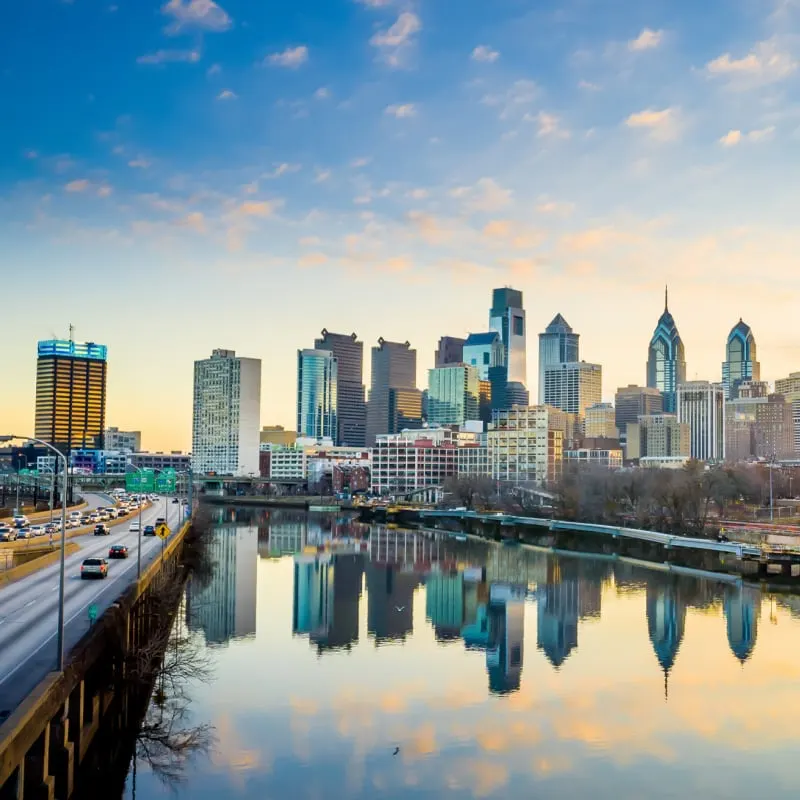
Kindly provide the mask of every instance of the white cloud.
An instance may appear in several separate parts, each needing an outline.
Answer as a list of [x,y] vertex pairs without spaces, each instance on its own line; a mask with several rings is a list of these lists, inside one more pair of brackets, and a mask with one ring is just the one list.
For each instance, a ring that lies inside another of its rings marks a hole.
[[128,162],[128,166],[132,168],[138,168],[143,169],[147,168],[151,165],[150,161],[141,156],[136,157],[138,158],[133,159]]
[[86,191],[89,187],[90,184],[88,180],[84,179],[77,179],[67,183],[65,186],[65,191],[72,193],[78,193]]
[[317,168],[314,183],[322,183],[330,179],[332,172],[328,169],[321,169]]
[[282,163],[275,164],[275,169],[270,173],[265,174],[263,177],[269,179],[275,179],[285,174],[296,172],[301,169],[301,164],[284,162]]
[[648,109],[631,114],[625,121],[626,126],[632,128],[639,128],[648,130],[651,138],[657,141],[670,141],[676,139],[680,132],[680,116],[677,108],[671,107],[662,110]]
[[34,150],[31,149],[24,151],[23,155],[25,159],[32,160],[38,158],[38,152]]
[[485,95],[481,98],[481,103],[491,107],[500,107],[501,110],[499,116],[501,120],[512,119],[524,113],[525,107],[530,105],[539,95],[539,88],[535,82],[526,79],[522,79],[514,82],[505,92]]
[[663,39],[663,30],[654,31],[648,28],[644,28],[638,36],[628,42],[628,50],[636,52],[657,48],[661,43]]
[[542,138],[558,138],[563,139],[571,137],[569,131],[562,128],[560,118],[555,115],[541,111],[534,118],[538,125],[537,137]]
[[456,187],[450,191],[450,195],[455,198],[463,198],[467,209],[473,211],[491,212],[508,206],[512,198],[512,191],[501,187],[493,178],[485,177],[478,180],[472,187],[466,186]]
[[719,143],[725,147],[733,147],[745,142],[757,143],[771,138],[775,130],[774,125],[766,128],[753,130],[747,133],[735,129],[730,131],[719,139]]
[[485,63],[494,63],[500,56],[499,51],[493,49],[487,45],[477,45],[470,54],[473,61]]
[[410,103],[404,104],[391,104],[384,109],[384,114],[396,117],[397,118],[406,118],[415,116],[417,112],[414,104]]
[[416,189],[409,190],[406,194],[407,197],[417,200],[426,199],[429,195],[428,191],[423,188],[414,188]]
[[542,198],[535,208],[538,213],[559,216],[568,216],[574,211],[574,204],[569,202],[558,201],[545,198]]
[[97,188],[97,196],[102,198],[109,197],[112,193],[112,187],[106,185],[102,185]]
[[222,70],[221,66],[217,63],[213,64],[207,69],[206,74],[209,77],[220,73]]
[[304,44],[293,48],[288,48],[281,52],[271,54],[265,58],[265,64],[289,68],[297,68],[308,60],[308,49]]
[[171,36],[182,32],[186,29],[196,29],[221,32],[230,28],[232,24],[231,18],[221,7],[211,0],[170,0],[162,8],[162,14],[173,17],[173,21],[164,31]]
[[272,215],[277,204],[266,201],[248,201],[241,204],[237,209],[236,213],[243,216],[250,217],[266,218]]
[[420,31],[422,26],[419,17],[412,12],[404,11],[399,15],[397,19],[388,29],[378,32],[371,37],[370,44],[382,51],[383,58],[390,66],[395,67],[401,66],[403,52],[413,43],[414,35]]
[[580,80],[578,84],[578,88],[589,91],[598,91],[602,88],[598,84],[585,80]]
[[354,0],[357,2],[368,7],[375,8],[383,7],[387,6],[391,4],[392,0]]
[[201,55],[198,50],[167,50],[163,49],[155,52],[138,57],[136,61],[140,64],[154,65],[173,62],[184,62],[195,63],[200,60]]
[[331,95],[330,90],[325,87],[320,87],[315,91],[313,95],[315,99],[328,99]]
[[740,58],[734,58],[727,52],[709,62],[706,66],[707,75],[712,78],[726,78],[732,87],[742,89],[753,88],[777,82],[790,76],[797,68],[798,62],[791,54],[780,47],[776,39],[771,39],[757,43],[752,51]]
[[362,168],[368,165],[371,161],[371,157],[360,157],[355,159],[350,162],[350,166],[357,169]]
[[229,89],[223,89],[217,96],[217,100],[223,100],[221,101],[237,99],[236,93]]
[[188,213],[188,214],[174,221],[174,224],[180,227],[185,227],[202,234],[206,232],[206,225],[205,218],[202,212],[196,211]]

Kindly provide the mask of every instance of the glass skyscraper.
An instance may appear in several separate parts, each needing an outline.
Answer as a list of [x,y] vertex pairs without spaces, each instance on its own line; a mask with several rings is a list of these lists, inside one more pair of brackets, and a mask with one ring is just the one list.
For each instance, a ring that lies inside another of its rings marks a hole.
[[749,326],[740,319],[728,335],[726,346],[726,359],[722,364],[722,381],[726,401],[737,397],[739,384],[745,381],[760,381],[760,364],[757,360],[757,352],[755,339]]
[[545,400],[545,372],[547,368],[558,364],[579,362],[579,334],[574,333],[572,329],[559,312],[543,332],[539,334],[539,375],[538,398],[539,404],[543,404]]
[[105,425],[107,362],[107,347],[93,343],[78,343],[71,340],[48,340],[39,342],[36,381],[35,436],[58,447],[67,453],[74,449],[102,448]]
[[428,422],[441,425],[463,425],[466,420],[479,420],[479,405],[480,383],[478,371],[474,366],[462,365],[450,365],[429,370],[428,417]]
[[663,394],[663,408],[665,413],[676,413],[677,405],[676,393],[678,384],[684,383],[686,379],[686,364],[684,347],[674,320],[668,309],[668,294],[665,288],[665,307],[663,313],[659,319],[648,349],[647,374],[647,386],[658,389]]
[[503,344],[508,381],[527,385],[526,326],[522,292],[511,288],[493,289],[493,299],[490,315],[489,329],[499,333]]
[[338,362],[332,351],[319,349],[298,349],[297,437],[337,440],[337,410]]

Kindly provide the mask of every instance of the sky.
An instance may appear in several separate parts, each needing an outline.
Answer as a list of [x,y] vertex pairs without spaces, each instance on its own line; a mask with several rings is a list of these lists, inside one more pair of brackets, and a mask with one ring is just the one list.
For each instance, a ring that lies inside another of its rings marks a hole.
[[689,378],[719,380],[726,335],[741,316],[753,328],[764,380],[800,370],[800,281],[796,186],[800,184],[800,0],[252,0],[34,0],[7,8],[0,38],[0,261],[4,307],[0,357],[6,379],[0,399],[0,427],[33,433],[36,340],[66,335],[72,322],[76,339],[109,346],[108,425],[143,430],[146,449],[190,448],[193,362],[219,347],[262,360],[262,423],[295,427],[296,349],[311,346],[322,329],[358,334],[365,344],[365,383],[369,384],[369,348],[380,338],[409,342],[418,350],[418,386],[425,388],[437,339],[486,330],[492,288],[507,285],[523,290],[527,314],[529,390],[536,398],[537,335],[559,311],[581,336],[581,358],[603,364],[603,397],[611,401],[617,386],[644,382],[647,347],[670,284],[670,307],[685,343]]

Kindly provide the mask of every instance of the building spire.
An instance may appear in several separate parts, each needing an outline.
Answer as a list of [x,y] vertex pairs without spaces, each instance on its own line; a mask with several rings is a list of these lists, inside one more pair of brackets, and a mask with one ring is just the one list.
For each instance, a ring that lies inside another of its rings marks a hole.
[[668,311],[668,287],[669,286],[665,285],[665,312]]

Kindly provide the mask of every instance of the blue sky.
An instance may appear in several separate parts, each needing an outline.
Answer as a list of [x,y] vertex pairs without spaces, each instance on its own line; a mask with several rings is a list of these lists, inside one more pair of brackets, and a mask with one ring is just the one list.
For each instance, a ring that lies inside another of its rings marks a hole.
[[368,346],[383,337],[411,341],[418,349],[421,387],[438,337],[485,329],[491,287],[510,284],[524,290],[528,312],[530,388],[535,392],[535,335],[559,310],[582,336],[582,357],[603,364],[606,398],[621,384],[643,381],[647,342],[661,308],[664,282],[671,284],[671,306],[686,345],[689,376],[718,379],[726,333],[741,315],[754,328],[764,375],[772,380],[800,367],[796,214],[800,131],[798,96],[800,5],[794,0],[551,1],[347,0],[275,2],[39,0],[12,7],[0,35],[0,86],[5,124],[0,127],[0,267],[9,297],[1,356],[16,377],[0,401],[1,416],[27,431],[32,425],[35,341],[76,325],[77,337],[110,345],[109,424],[144,429],[149,448],[187,447],[189,442],[192,361],[224,346],[265,361],[262,422],[294,425],[295,350],[310,345],[321,328],[357,332]]

